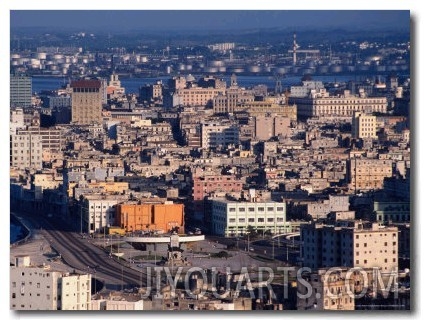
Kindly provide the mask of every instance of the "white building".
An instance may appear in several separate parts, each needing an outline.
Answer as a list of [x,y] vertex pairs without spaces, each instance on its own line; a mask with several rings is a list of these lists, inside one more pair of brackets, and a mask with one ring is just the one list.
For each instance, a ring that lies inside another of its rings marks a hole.
[[202,148],[215,148],[220,146],[224,147],[231,144],[238,145],[240,141],[239,138],[239,127],[234,124],[221,124],[217,122],[209,122],[207,123],[202,123],[201,126]]
[[94,194],[92,195],[84,195],[82,202],[80,206],[80,216],[82,227],[82,232],[86,232],[91,233],[104,231],[104,228],[115,224],[115,220],[116,208],[116,204],[128,199],[126,195],[122,196],[116,195],[118,196],[108,195]]
[[101,297],[100,299],[91,301],[91,310],[105,310],[122,311],[126,311],[145,310],[145,305],[144,300],[140,300],[140,295],[134,294],[130,294],[112,293],[106,297]]
[[268,230],[273,234],[284,233],[289,226],[286,223],[286,204],[277,202],[239,202],[222,199],[223,200],[212,200],[212,215],[211,217],[213,234],[221,236],[232,236],[244,234],[248,231],[248,227],[251,226],[259,232],[264,232]]
[[291,86],[290,89],[290,96],[293,97],[306,97],[310,94],[311,90],[315,90],[319,91],[320,89],[324,89],[324,85],[322,81],[318,81],[306,80],[307,81],[302,81],[302,85],[298,86]]
[[350,90],[345,90],[343,95],[331,96],[329,94],[325,89],[320,89],[319,91],[311,90],[309,97],[289,97],[289,103],[297,104],[297,115],[301,117],[338,117],[351,119],[356,111],[367,113],[378,112],[383,113],[387,112],[387,97],[367,97],[364,92],[360,92],[359,96],[351,94]]
[[12,110],[10,110],[10,119],[9,124],[10,134],[12,134],[16,133],[17,129],[25,129],[24,114],[23,109],[21,108],[15,108]]
[[10,268],[10,309],[15,310],[90,310],[91,306],[91,274],[73,274],[50,270],[48,266],[44,267],[35,267],[30,265],[30,259],[27,257],[16,257],[16,266]]

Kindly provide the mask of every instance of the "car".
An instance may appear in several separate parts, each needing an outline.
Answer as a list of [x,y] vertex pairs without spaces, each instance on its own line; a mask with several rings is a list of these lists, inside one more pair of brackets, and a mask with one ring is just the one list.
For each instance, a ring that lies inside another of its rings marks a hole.
[[253,249],[252,247],[248,250],[253,251],[254,251],[254,247]]

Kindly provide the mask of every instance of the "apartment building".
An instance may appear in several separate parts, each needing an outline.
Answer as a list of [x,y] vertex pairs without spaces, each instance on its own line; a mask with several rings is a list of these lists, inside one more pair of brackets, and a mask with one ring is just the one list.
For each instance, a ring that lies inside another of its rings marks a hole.
[[250,226],[261,232],[269,231],[274,234],[280,233],[284,233],[288,227],[286,220],[286,204],[277,202],[240,202],[223,199],[213,199],[211,202],[211,208],[212,234],[220,236],[233,236],[245,234]]
[[261,115],[255,117],[255,135],[256,139],[261,140],[267,140],[272,137],[280,135],[284,137],[288,136],[290,133],[290,118],[282,116],[276,115]]
[[365,191],[370,190],[383,189],[384,183],[384,179],[392,177],[393,173],[393,164],[392,160],[381,159],[377,159],[361,158],[354,157],[347,160],[347,170],[349,185],[349,189],[357,191]]
[[15,266],[10,268],[10,309],[17,310],[90,310],[91,305],[91,274],[86,274],[66,273],[52,270],[47,267],[35,267],[30,264],[30,258],[27,256],[17,256]]
[[297,286],[298,290],[297,301],[297,310],[309,310],[313,311],[318,310],[331,310],[335,311],[340,310],[355,310],[355,301],[354,296],[355,290],[354,285],[355,277],[349,274],[347,269],[337,268],[339,269],[330,272],[326,269],[320,269],[315,272],[307,274],[301,278],[297,278]]
[[381,268],[382,272],[388,273],[398,269],[398,227],[383,227],[376,223],[366,223],[361,221],[349,220],[341,220],[332,225],[319,223],[314,223],[301,225],[301,239],[302,243],[301,252],[301,256],[302,266],[314,269],[336,266],[371,268],[376,267]]
[[377,139],[376,130],[377,132],[376,120],[376,116],[369,115],[359,112],[354,112],[352,119],[352,138],[357,139],[361,139],[368,138]]
[[10,166],[18,168],[25,168],[42,169],[42,154],[43,150],[42,143],[42,136],[39,134],[33,134],[29,132],[19,132],[21,133],[11,134],[10,137]]
[[218,122],[202,122],[201,126],[202,148],[208,149],[210,148],[225,147],[231,144],[236,145],[240,144],[239,135],[239,129],[238,125],[230,123],[225,124]]
[[43,161],[48,161],[58,156],[64,147],[65,143],[65,138],[62,130],[56,127],[44,128],[36,126],[30,126],[26,129],[18,129],[17,132],[25,134],[27,132],[33,135],[41,135],[42,151],[42,157]]

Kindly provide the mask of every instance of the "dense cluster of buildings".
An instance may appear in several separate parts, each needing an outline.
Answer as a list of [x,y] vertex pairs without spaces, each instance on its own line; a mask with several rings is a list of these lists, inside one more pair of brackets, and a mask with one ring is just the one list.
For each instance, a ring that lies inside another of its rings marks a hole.
[[[408,266],[410,207],[409,203],[410,157],[408,82],[384,88],[379,85],[366,92],[360,84],[349,83],[337,88],[308,79],[284,92],[269,90],[263,86],[244,88],[239,86],[234,74],[228,87],[224,80],[210,76],[198,78],[191,76],[172,77],[167,84],[159,82],[141,87],[139,96],[126,95],[116,73],[108,79],[75,79],[67,87],[36,97],[32,97],[30,79],[23,76],[11,76],[10,158],[10,193],[12,209],[45,215],[49,218],[64,220],[81,232],[93,234],[117,230],[121,233],[184,233],[197,227],[207,234],[223,237],[243,237],[253,230],[263,235],[275,235],[296,232],[300,234],[300,254],[292,263],[299,267],[308,267],[312,271],[302,280],[321,283],[316,292],[324,297],[328,289],[348,290],[338,283],[346,278],[345,271],[332,278],[330,289],[323,284],[322,269],[331,267],[372,269],[376,267],[386,274]],[[17,266],[11,274],[12,309],[147,309],[147,302],[130,297],[120,305],[111,297],[94,301],[86,300],[90,276],[57,273],[31,268],[24,271]],[[262,303],[236,296],[227,301],[209,299],[190,303],[174,297],[168,297],[169,310],[186,303],[188,309],[238,309],[265,308]],[[298,302],[298,309],[354,309],[355,304],[351,297],[342,295],[337,301],[316,296],[318,300]],[[43,296],[42,304],[23,302],[29,292]],[[40,286],[56,287],[54,293],[44,292],[33,277],[40,276]],[[67,298],[74,285],[80,298]]]

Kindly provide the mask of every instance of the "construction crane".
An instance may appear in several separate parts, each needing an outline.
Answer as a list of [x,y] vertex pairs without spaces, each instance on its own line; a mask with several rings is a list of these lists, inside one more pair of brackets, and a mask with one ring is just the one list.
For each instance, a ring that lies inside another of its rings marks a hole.
[[292,53],[293,55],[293,65],[294,67],[297,63],[297,53],[301,53],[318,55],[320,54],[320,50],[299,50],[297,49],[301,47],[297,44],[296,39],[296,33],[294,33],[293,36],[293,48],[292,50],[288,50],[288,53]]

